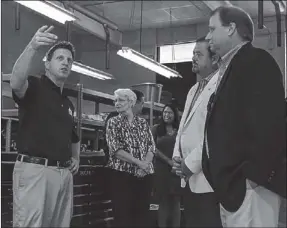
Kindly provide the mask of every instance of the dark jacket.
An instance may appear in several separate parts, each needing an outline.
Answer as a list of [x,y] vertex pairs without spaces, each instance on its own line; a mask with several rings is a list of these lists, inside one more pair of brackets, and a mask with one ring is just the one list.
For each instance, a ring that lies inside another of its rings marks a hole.
[[[253,47],[251,43],[247,43],[238,52],[231,61],[222,79],[216,94],[212,95],[208,107],[208,111],[205,129],[208,142],[209,154],[209,159],[206,152],[206,145],[204,144],[202,163],[204,173],[217,195],[221,204],[229,211],[236,211],[241,205],[244,199],[246,191],[246,179],[251,180],[270,189],[268,186],[268,180],[285,159],[285,170],[281,167],[279,173],[286,177],[286,140],[285,117],[285,107],[283,82],[283,77],[277,64],[270,54],[264,50]],[[284,189],[286,193],[286,180],[280,177],[276,187],[283,193]]]

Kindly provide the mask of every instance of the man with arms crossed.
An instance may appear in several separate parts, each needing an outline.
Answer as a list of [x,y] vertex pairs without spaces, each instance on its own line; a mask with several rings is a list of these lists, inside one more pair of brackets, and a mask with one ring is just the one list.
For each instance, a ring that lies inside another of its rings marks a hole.
[[220,227],[221,225],[219,205],[217,201],[214,193],[211,187],[207,181],[202,171],[201,167],[202,149],[204,134],[204,127],[207,111],[207,106],[210,95],[214,92],[218,75],[216,70],[217,68],[217,64],[216,57],[209,49],[208,41],[203,38],[197,40],[193,53],[193,72],[196,73],[200,81],[193,86],[188,93],[186,102],[177,137],[173,156],[175,161],[173,169],[175,170],[178,175],[184,175],[187,182],[187,184],[184,190],[184,210],[186,223],[186,227]]
[[[240,8],[231,6],[218,7],[212,12],[209,22],[209,32],[206,38],[209,42],[211,50],[217,53],[221,58],[216,92],[210,101],[205,130],[205,140],[203,152],[203,161],[202,165],[205,176],[215,192],[220,202],[222,223],[224,227],[277,227],[280,203],[280,196],[266,188],[275,189],[273,184],[280,172],[283,174],[281,166],[282,161],[286,160],[286,145],[285,112],[284,92],[281,72],[276,62],[267,51],[253,47],[251,43],[254,36],[254,28],[252,20],[248,14]],[[280,179],[281,189],[286,185],[286,179]]]
[[73,115],[74,108],[71,102],[63,93],[63,86],[70,73],[75,53],[73,45],[67,42],[60,42],[51,47],[46,56],[45,69],[45,74],[39,78],[28,75],[29,67],[33,64],[32,60],[38,50],[43,46],[53,45],[57,40],[57,36],[51,33],[53,26],[43,26],[36,33],[16,62],[13,68],[10,85],[11,85],[15,102],[19,105],[19,124],[17,144],[19,154],[18,154],[13,173],[13,227],[69,227],[72,216],[73,204],[73,178],[72,174],[76,174],[79,167],[79,162],[80,142],[74,128]]

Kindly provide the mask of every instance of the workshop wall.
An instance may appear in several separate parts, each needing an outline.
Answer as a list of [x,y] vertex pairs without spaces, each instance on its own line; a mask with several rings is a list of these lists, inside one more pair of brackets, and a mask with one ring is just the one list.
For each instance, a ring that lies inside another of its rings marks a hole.
[[[115,54],[119,48],[113,45],[110,46],[109,65],[109,69],[106,69],[105,50],[105,41],[85,32],[76,33],[72,32],[71,39],[76,48],[76,60],[90,66],[110,73],[114,75],[116,79],[104,81],[77,74],[73,72],[67,83],[83,83],[84,87],[112,94],[115,89],[119,88],[128,87],[134,84],[146,82],[155,82],[155,73],[133,63]],[[10,73],[15,62],[38,28],[46,24],[55,26],[54,33],[58,35],[61,40],[66,38],[65,26],[44,17],[31,10],[21,7],[21,13],[20,30],[15,30],[15,9],[16,3],[11,1],[1,1],[2,31],[2,46],[1,71],[4,73]],[[204,36],[208,31],[208,22],[197,24],[171,28],[151,29],[143,29],[141,36],[141,53],[155,59],[156,57],[156,46],[178,42],[184,42],[193,41],[199,37]],[[276,42],[276,22],[275,17],[264,18],[264,23],[270,32],[263,32],[257,31],[253,45],[268,50],[276,60],[281,69],[282,73],[285,73],[286,64],[284,48],[284,39],[282,39],[282,47],[277,47]],[[140,50],[140,31],[127,31],[123,33],[123,46],[128,46],[138,51]],[[48,48],[42,48],[34,58],[30,73],[35,74],[44,71],[42,59]],[[84,112],[93,112],[94,108],[93,104],[89,102],[84,102]],[[286,31],[283,29],[284,23],[282,20],[282,31]],[[256,19],[255,21],[255,27],[257,27]]]

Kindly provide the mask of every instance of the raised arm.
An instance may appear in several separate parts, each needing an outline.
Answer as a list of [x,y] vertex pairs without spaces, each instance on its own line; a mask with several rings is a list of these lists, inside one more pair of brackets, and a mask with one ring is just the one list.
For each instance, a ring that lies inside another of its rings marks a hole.
[[40,46],[45,46],[54,44],[57,39],[57,36],[53,34],[49,33],[53,28],[53,26],[48,27],[47,25],[40,27],[31,40],[17,60],[13,67],[10,83],[11,88],[18,97],[19,98],[23,98],[25,94],[28,87],[28,80],[27,82],[28,74],[29,70],[32,63],[32,60],[37,51]]

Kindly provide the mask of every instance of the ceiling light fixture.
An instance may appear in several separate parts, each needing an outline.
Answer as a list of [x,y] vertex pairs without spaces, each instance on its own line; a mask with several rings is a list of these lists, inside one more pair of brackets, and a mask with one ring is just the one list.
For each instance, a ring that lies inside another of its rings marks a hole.
[[19,1],[15,1],[17,0],[14,1],[35,11],[61,23],[64,24],[65,24],[66,21],[72,21],[76,20],[76,18],[73,13],[55,4],[50,1],[24,1],[26,0]]
[[110,74],[106,72],[101,71],[97,69],[87,66],[77,62],[73,62],[72,68],[71,70],[88,76],[96,78],[103,80],[112,79],[114,79],[114,77]]
[[178,72],[161,64],[154,60],[132,49],[127,47],[123,47],[122,49],[117,52],[117,54],[133,62],[146,68],[159,74],[168,78],[175,77],[182,77]]
[[[102,80],[114,79],[113,75],[109,74],[110,73],[104,72],[102,71],[88,66],[74,61],[72,65],[72,66],[71,70],[78,73],[85,75]],[[45,58],[44,56],[43,61],[46,61],[46,57]]]

